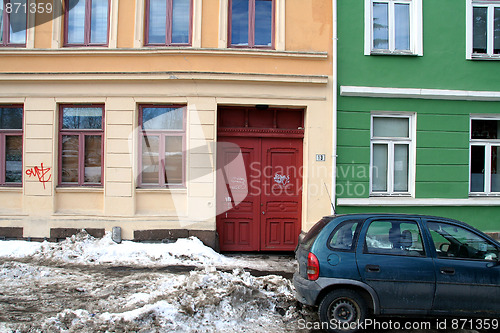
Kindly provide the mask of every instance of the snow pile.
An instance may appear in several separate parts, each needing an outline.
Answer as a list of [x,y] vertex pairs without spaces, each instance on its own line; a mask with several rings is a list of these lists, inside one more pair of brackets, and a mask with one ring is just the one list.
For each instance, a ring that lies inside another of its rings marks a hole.
[[201,266],[208,265],[228,265],[232,263],[232,259],[224,257],[205,245],[198,239],[193,237],[186,239],[178,239],[175,243],[149,244],[125,241],[120,244],[113,242],[109,231],[102,239],[96,239],[83,230],[80,233],[58,243],[45,242],[41,243],[35,243],[19,241],[10,241],[0,242],[0,257],[13,258],[30,258],[45,262],[92,265],[112,264],[141,266],[162,265],[173,265],[177,264]]
[[[110,332],[118,331],[139,332],[233,332],[238,331],[261,332],[296,331],[296,323],[301,314],[295,307],[296,302],[293,296],[293,287],[288,279],[272,275],[261,277],[254,277],[240,269],[236,269],[231,272],[223,272],[208,268],[194,271],[186,275],[159,275],[152,279],[138,292],[130,294],[125,293],[106,298],[106,302],[100,301],[92,303],[88,302],[80,308],[64,310],[38,323],[34,322],[14,327],[22,331],[69,332],[93,332],[97,331]],[[103,290],[83,291],[99,300],[102,296]]]
[[0,258],[4,257],[11,258],[20,258],[33,255],[37,251],[40,249],[41,243],[12,240],[10,241],[0,241]]
[[178,265],[202,267],[211,266],[222,268],[245,268],[260,269],[266,271],[283,271],[291,273],[295,271],[295,262],[289,258],[284,260],[264,260],[260,257],[254,257],[243,255],[229,257],[219,254],[209,247],[205,246],[200,240],[194,237],[178,239],[175,243],[140,243],[129,241],[124,241],[120,244],[115,243],[111,238],[111,233],[107,232],[103,238],[97,239],[88,234],[84,229],[81,232],[59,243],[45,242],[41,243],[21,241],[0,241],[0,259],[4,258],[20,260],[31,260],[41,263],[62,265],[66,264],[79,265],[103,265],[149,267],[156,267]]

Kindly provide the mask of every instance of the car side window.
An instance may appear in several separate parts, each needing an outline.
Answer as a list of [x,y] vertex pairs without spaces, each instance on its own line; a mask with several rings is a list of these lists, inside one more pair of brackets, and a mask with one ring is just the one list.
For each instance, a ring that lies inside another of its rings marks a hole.
[[499,249],[489,241],[471,231],[459,226],[442,222],[429,222],[427,223],[438,257],[441,258],[450,258],[473,259],[497,261],[499,257]]
[[408,256],[424,256],[425,252],[423,247],[422,236],[418,224],[414,221],[379,220],[370,223],[369,227],[366,234],[365,245],[365,253],[376,254],[384,254]]
[[358,221],[348,221],[342,223],[335,228],[329,238],[328,243],[328,247],[332,250],[336,250],[353,251],[355,243],[354,243],[356,231],[358,227],[359,223]]

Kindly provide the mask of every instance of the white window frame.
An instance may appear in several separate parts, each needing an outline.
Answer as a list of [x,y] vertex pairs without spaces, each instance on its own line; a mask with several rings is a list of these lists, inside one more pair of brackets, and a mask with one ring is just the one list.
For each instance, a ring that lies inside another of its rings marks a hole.
[[[408,197],[409,196],[414,197],[415,182],[416,144],[416,114],[407,112],[372,112],[370,122],[370,174],[369,178],[370,196],[374,197],[387,196],[394,196],[399,197],[404,196]],[[387,192],[373,191],[373,179],[372,175],[373,167],[373,144],[388,144],[388,159],[387,182]],[[378,117],[381,118],[405,118],[409,119],[409,138],[379,137],[374,137],[373,132],[373,119]],[[394,192],[394,144],[407,144],[409,148],[408,149],[408,192]]]
[[[381,55],[385,54],[396,55],[410,55],[423,56],[422,7],[422,0],[365,0],[365,36],[364,55]],[[373,2],[378,3],[389,3],[389,9],[388,18],[389,22],[389,50],[373,49]],[[394,8],[394,4],[398,3],[410,4],[410,50],[395,50]]]
[[[470,119],[469,140],[470,138],[469,151],[469,196],[500,196],[500,192],[491,192],[491,148],[493,147],[500,146],[500,139],[491,139],[487,140],[483,139],[472,139],[472,120],[487,120],[500,121],[500,115],[471,115]],[[480,192],[471,192],[471,168],[472,158],[471,154],[472,146],[485,146],[485,153],[484,160],[485,164],[484,173],[484,191]]]
[[[470,60],[475,59],[500,59],[500,54],[493,54],[494,42],[494,7],[500,8],[500,1],[482,0],[466,0],[467,3],[466,8],[466,59]],[[473,53],[473,7],[484,7],[488,8],[487,35],[487,53],[485,54]]]

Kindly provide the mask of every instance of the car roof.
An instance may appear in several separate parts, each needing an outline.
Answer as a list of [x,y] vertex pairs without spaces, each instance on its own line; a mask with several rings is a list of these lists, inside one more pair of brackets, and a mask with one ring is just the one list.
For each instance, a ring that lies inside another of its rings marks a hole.
[[404,218],[420,218],[435,219],[437,220],[453,222],[457,224],[477,230],[477,229],[470,225],[464,222],[455,219],[437,216],[420,214],[393,213],[354,213],[350,214],[339,214],[324,216],[330,218],[340,218],[340,217],[364,219],[375,217],[377,218],[382,217],[388,217],[395,218],[399,217]]

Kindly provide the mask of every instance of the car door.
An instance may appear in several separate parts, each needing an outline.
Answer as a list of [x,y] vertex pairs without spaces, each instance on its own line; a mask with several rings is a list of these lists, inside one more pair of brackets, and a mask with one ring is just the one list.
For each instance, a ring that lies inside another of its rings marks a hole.
[[428,252],[424,245],[419,219],[401,218],[379,218],[367,220],[363,228],[357,251],[357,257],[358,269],[364,282],[371,286],[376,292],[378,296],[382,313],[425,313],[431,310],[435,287],[435,273],[432,258],[427,255]]
[[433,308],[434,312],[446,312],[451,311],[461,313],[493,313],[500,314],[500,264],[498,266],[499,250],[496,245],[475,231],[464,226],[450,222],[427,220],[427,225],[436,253],[434,260],[436,272],[436,291]]

